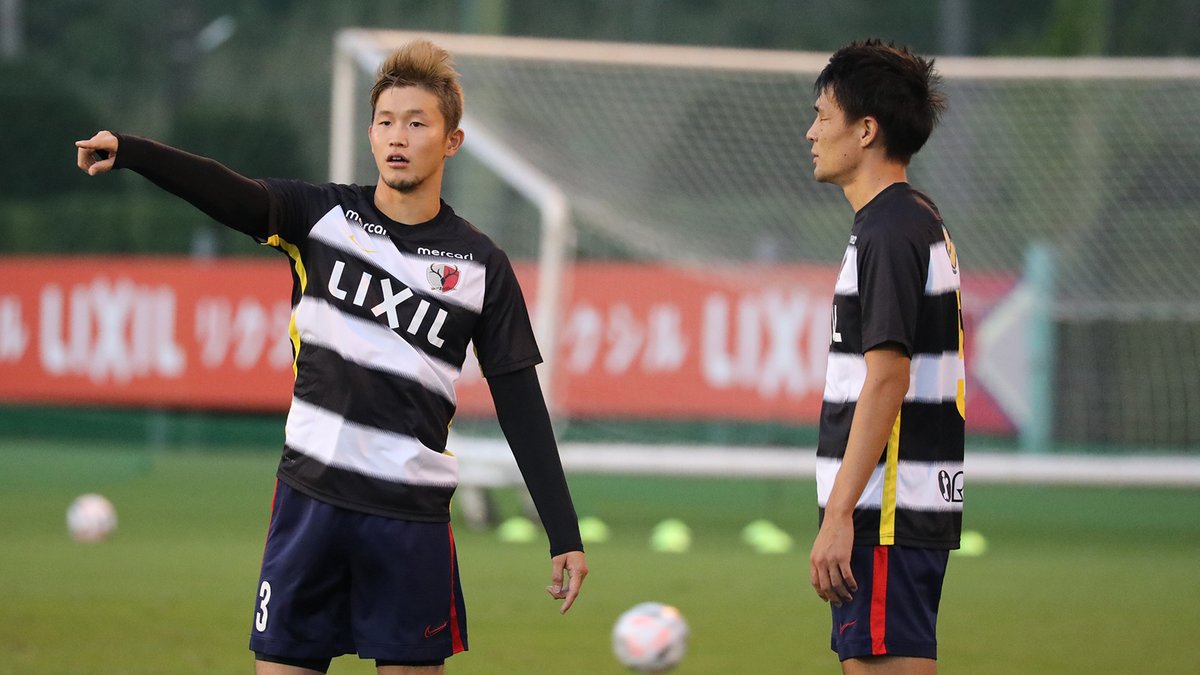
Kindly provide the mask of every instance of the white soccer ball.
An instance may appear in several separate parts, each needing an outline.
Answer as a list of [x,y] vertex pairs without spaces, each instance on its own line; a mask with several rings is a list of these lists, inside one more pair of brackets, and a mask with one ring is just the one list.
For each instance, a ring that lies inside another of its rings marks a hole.
[[67,509],[67,524],[69,532],[76,541],[87,542],[96,542],[104,539],[117,527],[117,515],[114,507],[108,499],[98,494],[84,494],[75,499]]
[[612,636],[614,653],[621,664],[635,671],[652,673],[669,670],[680,662],[685,654],[689,630],[685,620],[677,608],[657,602],[643,602],[622,613],[615,624]]

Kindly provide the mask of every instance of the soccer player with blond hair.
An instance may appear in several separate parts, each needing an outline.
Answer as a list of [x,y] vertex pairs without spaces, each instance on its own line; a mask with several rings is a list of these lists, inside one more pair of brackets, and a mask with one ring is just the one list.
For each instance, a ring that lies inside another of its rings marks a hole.
[[522,293],[505,252],[441,200],[444,165],[463,145],[463,93],[449,53],[426,40],[416,40],[394,52],[382,65],[371,93],[372,116],[367,136],[379,174],[375,185],[309,184],[301,181],[248,179],[215,162],[143,138],[103,131],[77,144],[77,165],[91,176],[122,168],[133,170],[221,222],[285,254],[293,280],[291,325],[295,380],[254,609],[250,643],[258,674],[324,673],[335,656],[354,653],[375,661],[380,674],[443,673],[446,658],[467,648],[467,626],[449,510],[458,479],[458,462],[445,445],[456,404],[454,385],[472,345],[493,397],[499,420],[549,537],[551,560],[550,595],[562,601],[560,612],[570,609],[588,572],[575,514],[535,367],[541,360]]

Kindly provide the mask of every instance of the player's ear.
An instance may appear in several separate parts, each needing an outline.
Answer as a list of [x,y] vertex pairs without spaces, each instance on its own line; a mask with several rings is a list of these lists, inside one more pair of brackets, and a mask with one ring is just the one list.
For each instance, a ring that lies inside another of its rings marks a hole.
[[877,140],[881,139],[881,130],[878,121],[873,116],[865,116],[858,124],[858,129],[860,140],[860,147],[865,148],[869,147]]
[[456,129],[447,136],[446,145],[445,157],[451,157],[460,149],[465,138],[465,132],[460,128]]

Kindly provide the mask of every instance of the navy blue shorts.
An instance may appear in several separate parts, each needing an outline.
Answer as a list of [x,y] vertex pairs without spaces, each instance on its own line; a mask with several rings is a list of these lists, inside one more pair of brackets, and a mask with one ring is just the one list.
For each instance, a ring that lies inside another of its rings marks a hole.
[[318,501],[279,481],[277,485],[255,604],[249,649],[257,653],[293,659],[324,659],[354,652],[363,658],[400,662],[435,662],[467,649],[466,617],[450,524],[406,521],[347,510]]
[[852,658],[888,655],[936,659],[936,624],[942,588],[948,557],[948,550],[914,548],[901,546],[853,546],[850,568],[859,587],[852,600],[838,607],[832,606],[832,628],[831,647],[842,661]]

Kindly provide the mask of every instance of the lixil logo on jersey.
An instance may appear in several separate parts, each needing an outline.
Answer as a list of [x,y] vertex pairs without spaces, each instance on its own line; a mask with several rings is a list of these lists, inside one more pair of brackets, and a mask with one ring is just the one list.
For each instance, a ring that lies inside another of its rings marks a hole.
[[426,276],[432,290],[447,292],[454,290],[457,286],[460,280],[460,271],[457,266],[439,263],[432,263],[426,271]]

